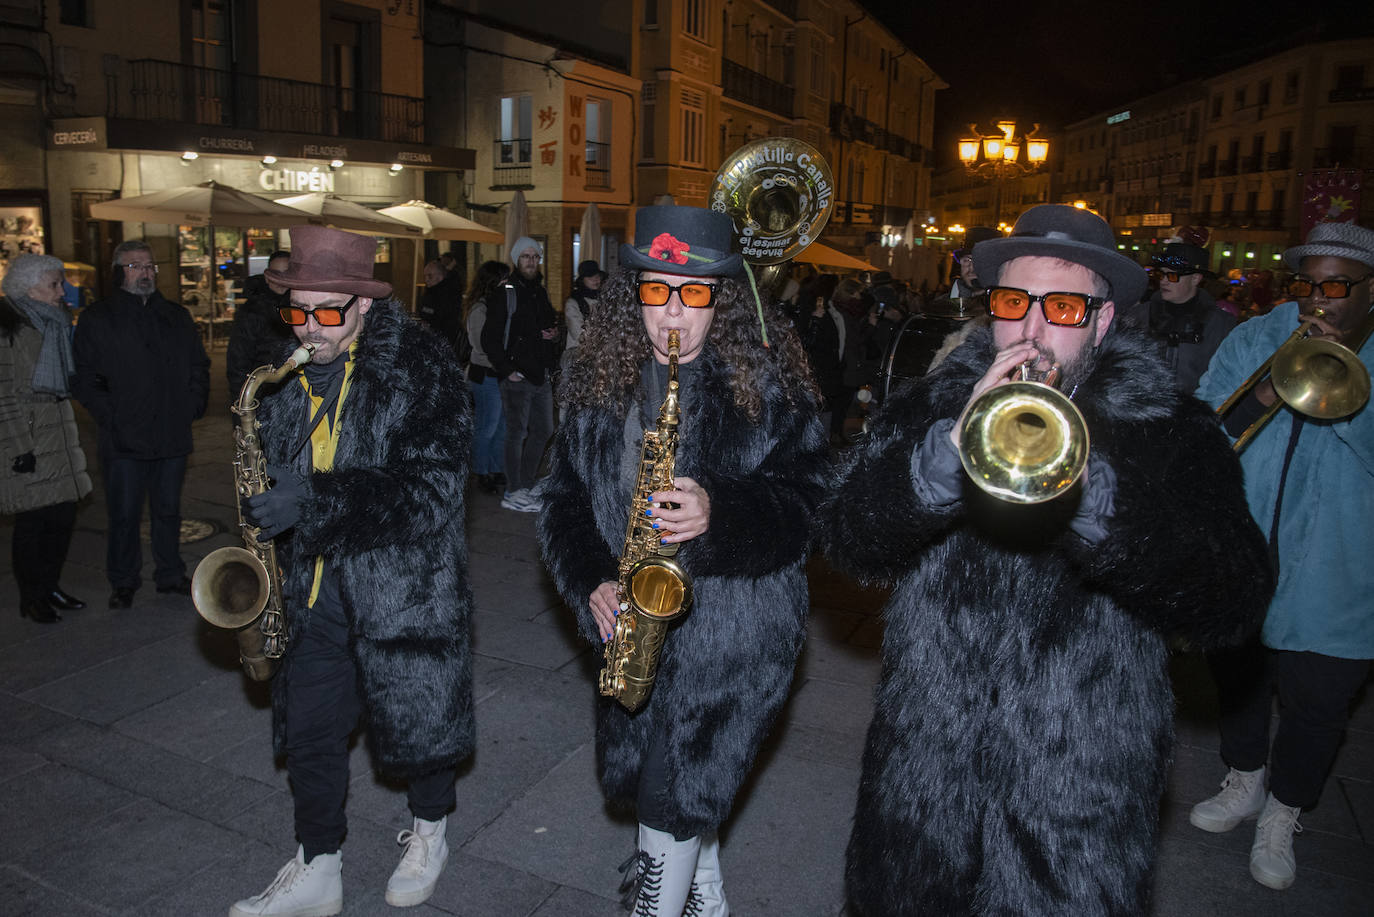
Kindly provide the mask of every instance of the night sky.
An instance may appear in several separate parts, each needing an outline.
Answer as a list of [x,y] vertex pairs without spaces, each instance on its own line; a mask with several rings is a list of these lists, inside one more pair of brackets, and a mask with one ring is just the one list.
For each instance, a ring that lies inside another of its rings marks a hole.
[[[1192,77],[1221,73],[1291,46],[1301,36],[1325,40],[1374,34],[1374,0],[1309,0],[1282,4],[1268,0],[1250,3],[1166,0],[1097,3],[1068,0],[1015,3],[978,0],[941,4],[896,0],[862,0],[872,13],[918,54],[951,86],[936,95],[937,163],[946,165],[955,163],[954,142],[973,120],[987,133],[996,119],[1012,118],[1025,128],[1038,121],[1048,130]],[[1373,60],[1365,84],[1374,84]]]

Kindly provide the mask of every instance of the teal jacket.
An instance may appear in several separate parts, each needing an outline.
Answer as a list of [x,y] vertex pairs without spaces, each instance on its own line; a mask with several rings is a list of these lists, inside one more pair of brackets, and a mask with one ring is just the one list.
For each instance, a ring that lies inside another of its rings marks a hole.
[[[1312,652],[1349,659],[1374,659],[1374,409],[1367,405],[1353,416],[1337,421],[1309,421],[1304,424],[1289,469],[1278,526],[1279,577],[1262,632],[1263,643],[1273,649]],[[1272,312],[1239,325],[1220,345],[1200,383],[1196,396],[1216,408],[1298,327],[1296,302],[1279,304]],[[1284,407],[1241,455],[1250,510],[1263,533],[1270,534],[1285,453],[1291,433],[1293,412]],[[1365,367],[1374,366],[1374,336],[1360,350]]]

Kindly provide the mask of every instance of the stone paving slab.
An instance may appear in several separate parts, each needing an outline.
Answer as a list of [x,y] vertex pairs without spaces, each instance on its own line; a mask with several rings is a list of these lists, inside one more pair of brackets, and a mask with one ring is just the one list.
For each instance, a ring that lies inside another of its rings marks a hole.
[[[0,914],[64,917],[117,914],[132,917],[222,917],[231,901],[261,891],[295,849],[287,773],[272,756],[267,688],[240,677],[232,636],[201,623],[184,598],[156,595],[151,586],[151,552],[145,551],[144,587],[128,613],[105,609],[104,509],[97,467],[97,492],[82,505],[63,584],[92,606],[51,627],[33,624],[15,615],[12,571],[0,565],[0,787]],[[634,820],[608,809],[597,786],[593,740],[594,686],[602,655],[580,640],[538,560],[533,515],[501,510],[498,497],[473,492],[467,505],[473,588],[478,749],[459,772],[457,809],[448,822],[452,861],[430,903],[410,911],[416,917],[611,917],[618,914],[616,869],[634,847]],[[737,917],[835,917],[842,909],[843,861],[879,661],[883,591],[860,586],[811,561],[812,609],[807,642],[788,700],[721,836],[727,888]],[[1178,744],[1162,811],[1152,914],[1185,917],[1293,915],[1371,917],[1374,888],[1374,690],[1358,702],[1331,781],[1296,844],[1300,878],[1288,893],[1262,888],[1247,873],[1253,822],[1223,836],[1200,832],[1187,823],[1188,806],[1214,792],[1223,772],[1217,756],[1215,696],[1200,656],[1174,658]],[[381,899],[386,879],[397,861],[396,832],[410,823],[403,788],[377,776],[361,734],[350,751],[350,833],[344,851],[346,914],[368,917],[397,913]],[[237,543],[229,481],[229,423],[216,415],[198,422],[184,497],[188,515],[209,520],[221,530],[183,550],[189,564],[219,545]],[[221,372],[212,368],[213,403],[228,403]],[[12,524],[0,518],[0,556],[8,560]],[[96,441],[88,417],[78,410],[84,442]]]

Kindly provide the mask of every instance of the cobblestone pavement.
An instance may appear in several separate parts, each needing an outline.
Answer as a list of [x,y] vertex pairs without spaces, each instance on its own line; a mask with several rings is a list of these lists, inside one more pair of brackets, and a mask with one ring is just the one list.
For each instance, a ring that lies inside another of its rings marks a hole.
[[[63,585],[91,604],[54,627],[20,620],[9,557],[10,519],[0,529],[0,838],[0,915],[221,915],[235,899],[260,891],[294,850],[288,785],[270,753],[266,690],[239,675],[231,638],[202,624],[187,600],[142,589],[129,612],[105,610],[103,498],[98,492],[82,506]],[[457,811],[448,820],[452,858],[432,900],[411,913],[508,917],[609,917],[616,913],[617,868],[633,847],[634,824],[606,809],[594,780],[593,679],[600,659],[579,642],[537,559],[532,516],[502,510],[496,498],[473,492],[468,510],[473,588],[479,749],[459,775]],[[734,913],[744,917],[838,915],[842,910],[843,856],[878,663],[881,594],[861,590],[812,562],[813,616],[791,697],[723,835],[722,860]],[[1296,845],[1300,878],[1287,893],[1265,890],[1248,876],[1249,828],[1214,836],[1188,826],[1188,806],[1213,792],[1223,772],[1216,753],[1214,698],[1199,659],[1180,656],[1173,665],[1179,698],[1178,744],[1162,820],[1153,912],[1157,915],[1374,915],[1374,692],[1366,692],[1319,809],[1308,814]],[[398,857],[395,834],[410,824],[402,790],[374,776],[362,741],[354,746],[345,865],[346,915],[384,915],[383,886]],[[190,565],[213,548],[234,543],[228,416],[218,413],[199,422],[184,494],[184,516],[210,535],[183,547]],[[215,404],[226,404],[221,353],[215,354]],[[82,437],[94,461],[94,430],[82,414]]]

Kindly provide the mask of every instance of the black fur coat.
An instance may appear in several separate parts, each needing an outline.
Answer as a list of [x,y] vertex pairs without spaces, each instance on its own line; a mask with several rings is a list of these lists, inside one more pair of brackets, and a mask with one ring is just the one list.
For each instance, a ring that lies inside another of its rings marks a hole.
[[[341,427],[332,471],[310,472],[310,447],[288,455],[304,439],[309,419],[307,393],[294,375],[263,401],[259,414],[267,460],[308,474],[300,522],[277,540],[291,642],[296,643],[311,621],[307,607],[316,554],[327,556],[326,575],[337,576],[347,616],[369,743],[378,769],[402,779],[453,766],[472,751],[474,740],[469,624],[471,598],[467,569],[464,499],[472,442],[471,396],[450,348],[440,338],[403,313],[396,301],[376,301],[366,315],[349,391],[340,408]],[[275,739],[278,753],[284,752],[286,686],[291,676],[290,645],[274,684]]]
[[[825,436],[813,407],[788,405],[775,390],[766,395],[759,424],[752,424],[733,404],[727,369],[709,347],[695,360],[697,384],[684,392],[676,473],[696,480],[710,496],[709,531],[682,545],[676,557],[692,578],[696,597],[690,611],[669,629],[650,700],[633,715],[608,698],[598,698],[597,750],[603,791],[613,801],[633,802],[649,741],[659,734],[666,748],[667,803],[661,828],[682,836],[706,833],[722,823],[767,731],[786,698],[802,641],[809,604],[803,563],[809,551],[815,508],[822,494],[827,470]],[[591,592],[602,582],[615,581],[627,520],[630,491],[620,485],[625,416],[608,408],[570,410],[557,431],[538,529],[544,559],[583,636],[599,648],[603,645],[587,603]]]
[[1114,510],[1105,541],[1093,547],[1065,528],[1076,507],[1077,493],[1031,507],[999,503],[965,481],[965,497],[948,508],[921,504],[912,485],[912,453],[935,420],[956,417],[993,356],[990,329],[979,329],[933,373],[897,392],[874,420],[871,434],[843,466],[823,513],[829,557],[861,579],[895,586],[885,614],[883,661],[847,859],[847,889],[855,911],[865,916],[980,914],[1138,914],[1146,910],[1158,809],[1172,747],[1172,695],[1166,672],[1166,637],[1178,636],[1202,648],[1234,643],[1259,624],[1273,587],[1264,541],[1246,508],[1240,467],[1210,409],[1174,390],[1170,374],[1138,333],[1112,328],[1104,340],[1096,367],[1074,396],[1089,426],[1093,459],[1106,461],[1118,476]]

